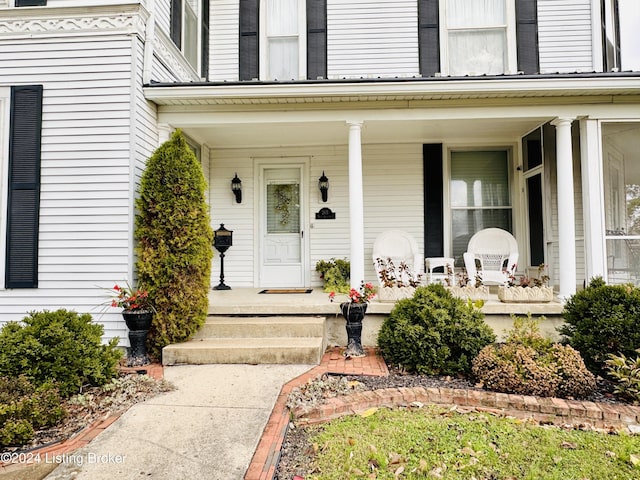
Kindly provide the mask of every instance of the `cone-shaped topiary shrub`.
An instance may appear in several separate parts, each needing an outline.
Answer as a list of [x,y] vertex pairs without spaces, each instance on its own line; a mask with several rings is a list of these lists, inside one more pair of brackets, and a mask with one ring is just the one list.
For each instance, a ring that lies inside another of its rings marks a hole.
[[203,324],[207,315],[212,253],[212,232],[205,195],[206,183],[200,164],[180,131],[176,131],[171,138],[157,149],[149,160],[141,180],[140,195],[136,202],[138,210],[136,218],[137,262],[138,280],[148,291],[156,310],[148,338],[149,354],[160,359],[162,348],[168,344],[188,340]]
[[640,346],[640,288],[630,285],[606,285],[602,278],[598,277],[592,280],[588,286],[571,297],[565,305],[563,313],[565,324],[557,329],[572,347],[579,351],[588,369],[594,373],[602,375],[606,374],[605,362],[609,359],[609,354],[632,356]]
[[472,360],[482,348],[495,341],[495,335],[489,326],[485,324],[482,312],[471,303],[452,296],[442,285],[433,284],[426,287],[417,287],[413,298],[399,300],[381,326],[378,338],[378,345],[385,360],[413,372],[428,374],[447,374],[466,373],[470,371]]

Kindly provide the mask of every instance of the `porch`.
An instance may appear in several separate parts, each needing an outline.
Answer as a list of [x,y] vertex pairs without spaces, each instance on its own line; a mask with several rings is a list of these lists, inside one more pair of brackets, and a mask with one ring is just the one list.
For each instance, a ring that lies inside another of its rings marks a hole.
[[[250,288],[235,288],[231,290],[212,290],[209,294],[208,320],[191,341],[166,346],[163,352],[164,365],[222,363],[301,363],[318,364],[328,346],[345,346],[347,342],[345,323],[339,311],[340,295],[331,303],[321,288],[304,289],[309,293],[260,293],[264,289]],[[536,317],[545,316],[540,325],[541,331],[546,335],[555,339],[558,335],[556,328],[562,323],[562,304],[557,301],[542,304],[507,304],[499,301],[494,291],[482,308],[487,323],[500,338],[512,327],[512,314],[523,315],[530,313]],[[384,303],[374,299],[369,305],[362,330],[362,343],[366,346],[376,346],[379,329],[393,307],[394,303]]]
[[[224,291],[211,290],[209,294],[209,315],[211,319],[228,316],[259,317],[282,316],[317,316],[325,318],[325,345],[346,345],[346,334],[339,306],[346,296],[337,295],[334,302],[330,302],[327,294],[320,288],[310,288],[311,293],[288,293],[266,294],[260,293],[264,289],[252,288],[237,288]],[[511,315],[523,316],[530,313],[535,317],[546,317],[540,326],[543,333],[553,338],[558,336],[556,329],[562,322],[561,314],[564,306],[556,299],[548,303],[502,303],[497,296],[497,287],[491,287],[490,296],[482,308],[487,323],[500,338],[512,325]],[[375,299],[369,304],[363,327],[363,345],[376,346],[378,330],[382,322],[392,310],[394,303],[381,302]]]

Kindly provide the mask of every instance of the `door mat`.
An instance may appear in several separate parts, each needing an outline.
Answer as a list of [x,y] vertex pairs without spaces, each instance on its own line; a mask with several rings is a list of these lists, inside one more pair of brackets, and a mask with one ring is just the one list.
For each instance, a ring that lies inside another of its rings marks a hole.
[[259,294],[307,294],[312,292],[314,290],[310,289],[266,289],[261,291],[260,290]]

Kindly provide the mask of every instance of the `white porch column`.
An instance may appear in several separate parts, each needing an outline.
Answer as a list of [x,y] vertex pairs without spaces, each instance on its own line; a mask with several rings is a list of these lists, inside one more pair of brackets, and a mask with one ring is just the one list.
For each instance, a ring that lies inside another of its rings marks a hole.
[[364,212],[363,189],[362,158],[361,137],[362,121],[355,122],[347,122],[349,126],[348,149],[348,153],[349,201],[350,229],[350,280],[352,288],[358,289],[361,283],[364,279]]
[[166,142],[170,138],[172,133],[173,133],[173,129],[169,124],[163,123],[159,123],[157,127],[158,129],[158,146],[159,146]]
[[558,218],[559,259],[559,299],[565,300],[576,292],[576,260],[575,237],[575,217],[574,194],[572,149],[571,128],[572,118],[559,118],[552,122],[556,129],[557,196]]
[[597,120],[587,119],[580,119],[580,131],[581,159],[584,227],[586,258],[586,278],[587,282],[595,276],[606,278],[606,246],[604,238],[605,225],[604,220],[603,200],[604,196],[603,187],[604,183],[601,153],[601,137]]

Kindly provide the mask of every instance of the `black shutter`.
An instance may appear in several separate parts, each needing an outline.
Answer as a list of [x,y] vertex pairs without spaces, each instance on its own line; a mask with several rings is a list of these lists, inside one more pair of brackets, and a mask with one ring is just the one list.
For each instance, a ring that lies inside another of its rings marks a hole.
[[15,1],[15,5],[16,7],[37,6],[46,6],[46,0],[17,0]]
[[423,144],[424,217],[424,227],[425,257],[444,257],[443,220],[443,144]]
[[436,73],[441,71],[440,62],[439,27],[439,0],[418,0],[418,31],[419,53],[420,72],[423,77],[431,77]]
[[170,37],[179,50],[181,48],[182,19],[182,0],[171,0],[171,6],[170,33]]
[[239,59],[239,76],[240,80],[250,80],[259,78],[259,59],[258,36],[259,14],[259,0],[240,0],[239,14],[240,18]]
[[539,53],[537,23],[537,0],[516,0],[516,26],[517,44],[518,70],[526,74],[535,74],[539,72]]
[[209,0],[204,0],[202,4],[201,50],[201,69],[200,76],[207,80],[208,80],[209,66],[209,33],[210,9]]
[[327,78],[327,7],[326,0],[307,0],[306,4],[307,26],[307,79]]
[[38,241],[39,219],[42,100],[43,89],[41,85],[12,87],[11,100],[9,146],[9,182],[7,224],[6,276],[5,280],[6,288],[36,288],[38,281]]

